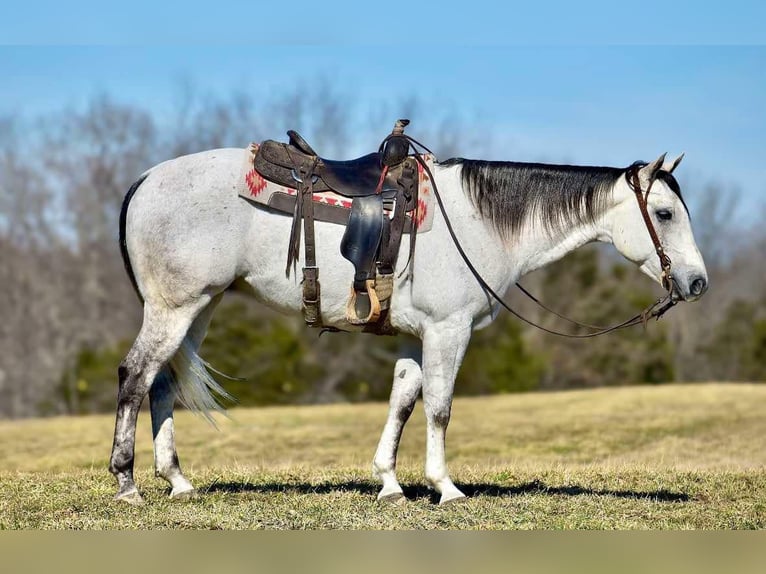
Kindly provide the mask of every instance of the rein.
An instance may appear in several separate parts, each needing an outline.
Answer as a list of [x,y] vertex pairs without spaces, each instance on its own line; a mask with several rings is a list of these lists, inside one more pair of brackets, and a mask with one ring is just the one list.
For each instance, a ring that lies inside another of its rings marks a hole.
[[648,195],[654,181],[650,182],[646,192],[642,192],[638,173],[641,165],[633,165],[626,171],[625,176],[629,186],[634,193],[647,229],[654,245],[662,271],[662,284],[668,293],[634,316],[620,323],[607,327],[602,327],[579,322],[569,318],[546,306],[517,282],[516,287],[543,309],[572,324],[592,330],[592,332],[583,334],[569,334],[547,328],[525,317],[515,310],[498,295],[484,279],[469,259],[457,237],[447,214],[433,174],[418,152],[417,146],[428,152],[433,153],[427,147],[408,135],[403,135],[409,142],[410,146],[415,153],[414,157],[421,166],[431,182],[436,199],[451,238],[461,257],[489,299],[493,299],[518,319],[538,329],[553,335],[578,339],[592,338],[625,328],[641,324],[645,326],[649,319],[654,318],[658,320],[678,302],[673,293],[674,282],[671,275],[671,260],[665,253],[648,212]]

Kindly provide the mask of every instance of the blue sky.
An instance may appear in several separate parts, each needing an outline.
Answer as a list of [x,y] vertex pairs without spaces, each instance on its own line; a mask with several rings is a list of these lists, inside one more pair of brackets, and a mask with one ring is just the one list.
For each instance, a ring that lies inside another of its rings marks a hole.
[[467,0],[362,2],[354,0],[267,2],[255,0],[177,1],[135,0],[128,2],[105,2],[101,0],[37,0],[33,2],[5,2],[0,12],[0,43],[25,44],[220,44],[357,44],[376,45],[397,43],[400,51],[383,53],[383,57],[398,54],[406,44],[414,50],[431,49],[436,45],[448,45],[601,44],[742,44],[763,43],[766,5],[759,0],[728,0],[724,4],[693,0],[642,0],[638,2],[620,2],[613,0],[542,0],[522,2],[490,0]]
[[[501,3],[478,0],[458,2],[378,4],[331,0],[315,3],[270,3],[221,0],[215,3],[135,1],[121,4],[82,0],[67,2],[41,1],[4,6],[0,20],[0,115],[33,116],[83,104],[101,92],[162,114],[173,107],[183,82],[191,82],[199,92],[226,94],[238,89],[265,96],[288,91],[318,78],[328,79],[360,109],[399,102],[415,93],[423,105],[410,131],[417,136],[417,124],[432,124],[451,111],[470,120],[475,132],[493,134],[486,158],[610,165],[625,165],[637,159],[650,159],[665,151],[687,153],[680,175],[692,207],[694,188],[714,180],[740,188],[744,201],[741,218],[760,217],[766,196],[766,49],[763,45],[766,2],[732,0],[715,9],[690,0],[617,3],[612,1]],[[269,136],[279,138],[290,125]]]
[[[688,154],[680,174],[692,188],[714,180],[739,187],[745,198],[744,215],[759,210],[766,195],[766,47],[444,47],[431,52],[418,52],[407,65],[380,57],[380,46],[287,46],[281,45],[249,48],[189,46],[120,47],[98,46],[62,47],[0,47],[0,115],[32,116],[82,104],[103,92],[161,113],[171,108],[183,81],[191,81],[201,91],[225,94],[238,89],[269,96],[319,77],[328,78],[363,108],[366,103],[396,102],[415,92],[424,104],[420,114],[442,117],[450,110],[473,121],[474,130],[493,134],[489,158],[624,166],[636,159],[650,159],[665,151]],[[417,134],[417,118],[413,118],[412,134]],[[306,74],[307,60],[315,63]]]

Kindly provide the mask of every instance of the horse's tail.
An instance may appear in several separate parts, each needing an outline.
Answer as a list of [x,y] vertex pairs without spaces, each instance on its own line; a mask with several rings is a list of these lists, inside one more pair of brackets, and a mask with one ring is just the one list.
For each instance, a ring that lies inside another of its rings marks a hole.
[[187,335],[174,356],[170,361],[170,383],[181,403],[190,410],[199,413],[215,426],[215,422],[212,416],[212,412],[225,412],[225,408],[220,404],[221,400],[235,402],[234,398],[222,388],[220,384],[211,376],[203,359],[197,353],[194,345]]
[[[224,407],[219,403],[220,399],[235,401],[212,377],[208,371],[205,363],[199,356],[194,345],[187,335],[184,339],[179,349],[169,363],[168,368],[163,369],[158,377],[167,377],[176,395],[184,406],[190,410],[200,413],[215,426],[215,422],[212,416],[212,411],[225,412]],[[143,304],[143,297],[138,286],[127,248],[126,235],[126,222],[129,205],[135,193],[151,172],[146,172],[131,186],[124,198],[120,214],[119,229],[119,243],[125,269],[137,295]]]
[[126,229],[127,213],[129,205],[135,193],[150,173],[146,171],[129,189],[123,201],[120,213],[119,224],[119,241],[120,249],[125,269],[136,293],[143,304],[143,297],[140,292],[132,266],[127,248],[126,237]]

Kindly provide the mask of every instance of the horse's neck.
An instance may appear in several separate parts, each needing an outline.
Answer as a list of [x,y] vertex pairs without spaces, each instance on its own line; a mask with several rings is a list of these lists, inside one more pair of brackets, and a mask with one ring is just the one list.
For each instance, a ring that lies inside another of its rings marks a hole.
[[[508,265],[508,255],[503,239],[493,230],[491,226],[479,216],[462,186],[459,168],[454,166],[438,167],[434,173],[440,194],[457,239],[465,252],[482,277],[498,292],[503,292],[512,283],[513,277]],[[445,227],[441,225],[434,229],[434,239],[441,245],[451,245],[453,241]],[[449,253],[454,253],[450,247]]]
[[559,232],[554,233],[547,230],[541,221],[535,220],[523,226],[522,231],[510,241],[510,252],[512,256],[515,276],[519,277],[559,260],[571,252],[584,245],[596,241],[608,241],[609,235],[606,231],[602,222],[598,221],[594,224],[577,224],[565,227]]
[[[514,236],[500,239],[490,223],[483,221],[482,217],[468,218],[467,225],[472,229],[465,229],[467,233],[481,234],[485,241],[490,237],[504,250],[501,254],[504,266],[508,271],[508,284],[529,273],[556,261],[583,245],[596,241],[611,242],[611,234],[608,223],[609,207],[602,216],[597,217],[595,223],[573,223],[566,225],[557,231],[551,231],[542,221],[538,213],[533,213],[529,219]],[[454,201],[459,205],[458,209],[465,209],[476,212],[462,186],[457,170],[449,170],[448,181],[456,188]]]
[[593,223],[577,223],[566,225],[558,232],[550,232],[541,220],[538,214],[533,214],[518,233],[509,238],[501,238],[492,225],[477,214],[462,186],[459,175],[459,168],[449,168],[436,172],[441,186],[449,189],[449,197],[445,197],[449,213],[475,213],[474,217],[458,217],[453,223],[460,243],[468,242],[484,246],[497,245],[498,249],[483,249],[478,251],[471,250],[472,255],[484,259],[484,269],[488,266],[494,270],[494,283],[501,289],[506,288],[522,276],[556,261],[585,244],[596,241],[610,242],[611,238],[607,218],[608,210]]

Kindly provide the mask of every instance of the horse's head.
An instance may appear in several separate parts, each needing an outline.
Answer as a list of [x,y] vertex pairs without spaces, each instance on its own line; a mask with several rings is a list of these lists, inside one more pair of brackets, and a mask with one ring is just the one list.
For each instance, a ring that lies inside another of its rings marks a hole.
[[[684,155],[667,162],[664,155],[638,169],[638,179],[643,193],[650,189],[647,199],[647,210],[663,249],[671,261],[671,272],[675,295],[686,301],[696,300],[707,290],[708,280],[705,264],[694,239],[688,212],[676,180],[672,174]],[[612,241],[621,254],[638,265],[643,272],[662,284],[662,268],[651,237],[643,218],[636,196],[625,175],[614,187],[614,203],[610,213]]]

